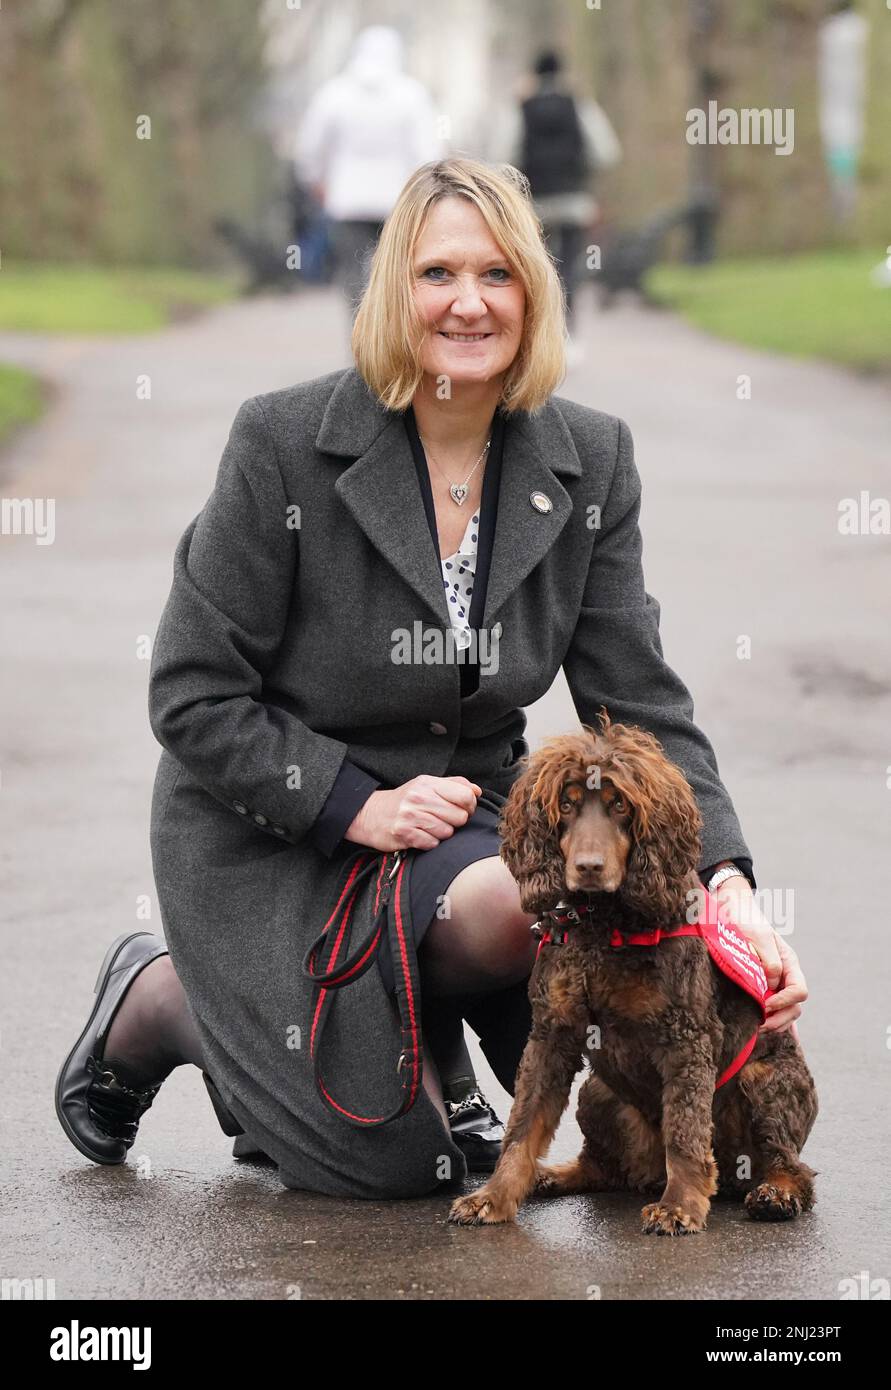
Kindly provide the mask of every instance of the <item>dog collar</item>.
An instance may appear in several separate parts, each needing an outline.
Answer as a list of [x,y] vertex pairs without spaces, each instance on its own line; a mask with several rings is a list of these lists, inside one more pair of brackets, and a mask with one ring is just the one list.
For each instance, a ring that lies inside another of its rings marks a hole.
[[[771,993],[760,959],[745,937],[720,916],[717,900],[706,891],[706,910],[702,918],[693,923],[682,922],[626,933],[613,927],[609,939],[609,946],[619,949],[631,946],[654,947],[664,940],[685,936],[697,936],[704,940],[713,959],[720,969],[762,1004]],[[561,901],[552,909],[546,911],[530,930],[539,938],[539,951],[544,944],[565,944],[572,929],[597,917],[596,907],[589,903],[574,905]]]
[[565,902],[560,902],[554,908],[543,913],[541,918],[531,927],[532,933],[540,939],[539,950],[543,944],[565,944],[570,930],[574,927],[580,925],[583,920],[590,921],[594,916],[594,908],[589,904],[583,904],[577,907]]

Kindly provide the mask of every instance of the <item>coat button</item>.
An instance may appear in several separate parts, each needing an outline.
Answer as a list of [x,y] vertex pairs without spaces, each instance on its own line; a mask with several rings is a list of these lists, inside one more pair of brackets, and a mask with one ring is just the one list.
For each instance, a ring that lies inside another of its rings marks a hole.
[[553,505],[550,498],[542,492],[535,491],[530,494],[530,500],[534,508],[538,511],[543,514],[549,513],[552,509]]
[[261,827],[265,827],[269,823],[266,817],[260,813],[255,813],[253,817],[254,822]]
[[282,826],[278,825],[273,825],[271,828],[276,835],[283,836],[287,833],[286,828]]
[[435,735],[444,735],[448,733],[447,727],[443,724],[433,720],[429,725],[429,731]]
[[237,801],[233,803],[233,809],[240,815],[248,815],[248,810],[247,806],[240,802]]

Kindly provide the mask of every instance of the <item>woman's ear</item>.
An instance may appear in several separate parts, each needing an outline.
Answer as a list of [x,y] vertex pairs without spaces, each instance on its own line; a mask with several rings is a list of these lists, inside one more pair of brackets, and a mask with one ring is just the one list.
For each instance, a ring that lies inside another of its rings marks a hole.
[[501,813],[499,828],[502,840],[501,856],[517,882],[523,910],[528,913],[541,913],[553,907],[561,898],[565,890],[563,864],[556,831],[549,823],[543,807],[531,793],[535,774],[528,768],[513,784]]

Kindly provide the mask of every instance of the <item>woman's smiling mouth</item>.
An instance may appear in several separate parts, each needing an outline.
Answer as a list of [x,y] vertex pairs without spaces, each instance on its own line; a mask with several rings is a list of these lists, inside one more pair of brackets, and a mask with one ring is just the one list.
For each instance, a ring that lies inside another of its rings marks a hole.
[[467,334],[452,333],[439,330],[438,334],[450,341],[462,343],[472,343],[482,341],[493,335],[491,333]]

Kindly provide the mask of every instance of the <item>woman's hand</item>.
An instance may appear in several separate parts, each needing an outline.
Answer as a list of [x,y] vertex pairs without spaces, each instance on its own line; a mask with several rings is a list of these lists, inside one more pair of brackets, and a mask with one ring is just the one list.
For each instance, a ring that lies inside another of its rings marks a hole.
[[474,813],[482,788],[462,776],[439,777],[423,774],[392,790],[379,790],[370,795],[347,830],[345,839],[383,852],[408,848],[429,849],[453,834],[456,828],[464,825]]
[[801,1013],[801,1006],[808,996],[807,986],[796,953],[784,939],[778,936],[760,910],[748,881],[745,877],[735,875],[719,885],[714,895],[722,912],[747,938],[762,962],[770,987],[777,992],[766,1002],[767,1018],[762,1028],[762,1032],[783,1031],[791,1027],[797,1037],[794,1023]]

